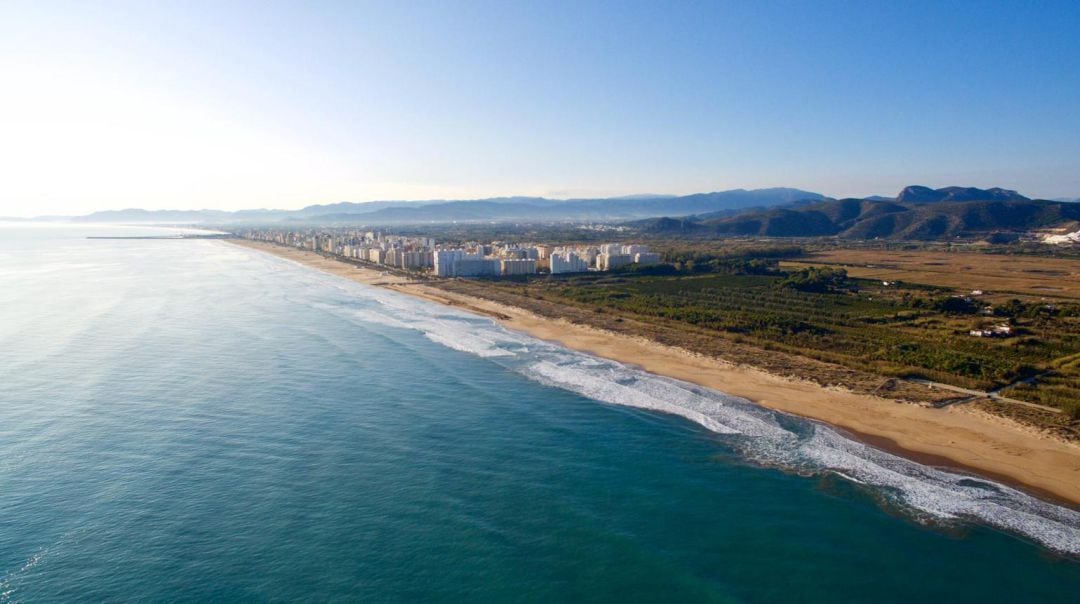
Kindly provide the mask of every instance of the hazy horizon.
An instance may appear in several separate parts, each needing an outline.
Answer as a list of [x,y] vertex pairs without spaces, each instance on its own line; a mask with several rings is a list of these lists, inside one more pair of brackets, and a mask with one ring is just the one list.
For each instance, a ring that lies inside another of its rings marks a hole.
[[[633,193],[622,195],[587,197],[558,197],[551,195],[517,195],[513,194],[454,199],[447,198],[406,199],[339,200],[316,202],[290,207],[249,207],[229,209],[210,207],[153,207],[149,206],[103,207],[76,214],[38,214],[30,213],[22,215],[12,214],[0,215],[0,221],[8,218],[19,219],[79,217],[100,212],[118,212],[134,210],[161,211],[214,211],[235,212],[252,211],[287,212],[300,210],[308,207],[322,205],[332,205],[342,203],[366,204],[371,203],[432,203],[462,201],[481,201],[491,199],[526,198],[542,198],[554,201],[572,201],[582,199],[632,199],[636,197],[675,197],[684,195],[721,193],[738,190],[791,189],[820,194],[830,198],[838,199],[843,198],[819,191],[811,191],[797,187],[776,186],[751,189],[744,187],[713,191],[698,191],[677,194],[665,193]],[[847,196],[857,198],[865,198],[879,195],[892,198],[900,190],[889,193],[875,193]],[[942,188],[946,186],[968,186],[968,184],[934,186],[930,188]],[[1016,191],[1024,196],[1025,191]],[[992,188],[988,185],[980,188]],[[1068,199],[1077,199],[1069,195]]]
[[0,7],[0,60],[7,91],[0,99],[0,166],[0,216],[79,215],[107,209],[291,209],[346,200],[465,199],[503,196],[608,197],[654,192],[675,195],[743,188],[794,187],[835,197],[893,195],[906,185],[1005,187],[1039,199],[1080,196],[1080,114],[1073,105],[1080,88],[1080,5],[1045,2],[1037,9],[979,3],[897,5],[836,3],[793,4],[489,3],[322,3],[306,7],[203,3],[180,4],[13,2]]

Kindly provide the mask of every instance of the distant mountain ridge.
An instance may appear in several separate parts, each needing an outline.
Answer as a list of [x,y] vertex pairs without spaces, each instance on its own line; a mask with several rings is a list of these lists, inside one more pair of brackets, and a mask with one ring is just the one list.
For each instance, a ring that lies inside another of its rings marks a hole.
[[171,222],[227,224],[244,223],[325,224],[360,224],[376,226],[398,224],[497,221],[623,220],[666,215],[684,215],[770,207],[801,201],[817,201],[829,199],[822,194],[790,188],[771,188],[752,190],[740,189],[680,196],[653,195],[557,200],[540,197],[505,197],[470,200],[445,200],[344,202],[308,206],[299,210],[246,210],[231,212],[216,210],[191,210],[183,211],[130,209],[98,212],[68,219],[80,222]]
[[954,186],[937,189],[916,185],[912,185],[902,190],[895,200],[901,203],[927,203],[975,201],[1028,201],[1030,199],[1014,191],[999,188],[981,189],[970,187],[958,187]]
[[[300,228],[321,225],[361,225],[379,227],[400,224],[427,224],[461,222],[501,222],[620,221],[657,236],[744,236],[799,237],[828,236],[859,239],[935,240],[1002,231],[1019,232],[1052,227],[1080,226],[1080,204],[1066,201],[1033,200],[1015,191],[1001,188],[947,187],[936,189],[916,185],[905,187],[895,198],[873,196],[865,198],[833,199],[817,193],[792,188],[744,189],[686,195],[636,195],[620,197],[558,200],[541,197],[504,197],[470,200],[446,200],[343,202],[307,206],[299,210],[245,210],[233,212],[214,210],[157,211],[138,209],[107,211],[65,219],[81,222],[204,224],[219,225],[279,225]],[[41,217],[45,220],[64,219],[60,217]]]
[[806,237],[829,236],[856,239],[936,240],[1003,231],[1014,232],[1069,225],[1080,220],[1080,203],[1030,199],[1014,191],[997,188],[948,187],[939,189],[917,186],[905,187],[895,199],[869,198],[832,200],[741,212],[734,215],[698,215],[676,222],[665,219],[638,222],[637,226],[646,232],[657,234],[734,235],[780,237]]
[[[363,214],[363,220],[388,223],[412,223],[466,221],[531,220],[600,220],[623,219],[670,214],[688,214],[780,205],[800,200],[822,200],[827,198],[820,194],[796,189],[774,188],[770,189],[748,190],[738,189],[729,191],[665,197],[629,197],[598,199],[574,199],[559,201],[542,198],[513,198],[514,203],[498,200],[455,201],[425,205],[421,207],[394,207]],[[347,214],[333,217],[348,220]]]

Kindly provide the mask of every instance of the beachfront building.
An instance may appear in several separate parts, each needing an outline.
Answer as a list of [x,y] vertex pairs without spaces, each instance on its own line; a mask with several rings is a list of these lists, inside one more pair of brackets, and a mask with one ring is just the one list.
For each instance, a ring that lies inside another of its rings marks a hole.
[[600,253],[597,258],[597,266],[599,270],[604,271],[613,270],[630,264],[634,262],[633,256],[624,254]]
[[658,253],[646,252],[639,252],[634,254],[634,262],[641,265],[645,265],[656,264],[660,262],[661,258]]
[[386,250],[384,263],[390,266],[399,267],[401,262],[400,257],[402,251],[392,248],[387,250]]
[[385,251],[380,248],[369,248],[364,251],[366,251],[366,256],[364,259],[370,262],[381,264],[385,261]]
[[574,273],[594,270],[609,271],[634,263],[645,265],[659,263],[662,257],[642,244],[607,243],[600,246],[582,245],[556,246],[540,243],[519,243],[502,241],[484,242],[467,242],[455,248],[440,249],[433,238],[392,235],[380,232],[345,228],[321,230],[255,229],[240,232],[243,237],[317,252],[342,258],[413,271],[429,270],[438,277],[467,277],[528,275],[550,270],[552,274]]
[[433,259],[434,253],[429,251],[405,251],[400,253],[400,260],[398,266],[403,269],[408,270],[419,270],[433,267]]
[[500,275],[502,270],[501,261],[497,258],[487,258],[472,256],[457,260],[454,264],[454,268],[455,276],[464,277],[473,277],[496,276]]
[[457,276],[457,262],[465,258],[467,254],[466,250],[458,249],[451,249],[449,250],[436,250],[433,255],[434,270],[436,275],[440,277],[452,277]]
[[590,246],[579,252],[579,256],[584,259],[589,267],[596,267],[596,260],[600,252],[598,248],[593,246]]
[[588,270],[590,265],[588,261],[580,256],[576,252],[569,251],[555,253],[550,256],[550,272],[553,274],[584,272]]
[[501,259],[495,258],[487,258],[475,253],[471,253],[461,249],[453,249],[451,250],[436,250],[433,254],[433,266],[435,274],[440,277],[463,277],[496,276],[502,273]]
[[601,245],[599,251],[600,254],[614,255],[621,254],[623,246],[620,244],[612,243]]
[[519,259],[505,259],[501,260],[501,274],[505,276],[523,275],[536,274],[537,270],[537,260],[521,258]]

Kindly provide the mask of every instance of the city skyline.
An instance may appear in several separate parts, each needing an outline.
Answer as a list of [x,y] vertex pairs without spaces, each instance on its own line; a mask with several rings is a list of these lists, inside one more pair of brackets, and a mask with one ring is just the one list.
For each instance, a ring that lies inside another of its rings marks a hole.
[[1072,105],[1080,89],[1080,44],[1073,35],[1080,11],[1074,3],[1042,3],[1039,9],[981,3],[880,5],[838,3],[792,4],[437,4],[324,3],[303,9],[288,6],[95,4],[15,2],[0,8],[0,60],[10,92],[0,99],[1,215],[83,214],[105,209],[292,209],[319,203],[397,199],[464,199],[518,194],[559,198],[692,193],[740,188],[795,187],[836,197],[890,195],[907,185],[1005,187],[1039,199],[1080,196],[1080,117]]

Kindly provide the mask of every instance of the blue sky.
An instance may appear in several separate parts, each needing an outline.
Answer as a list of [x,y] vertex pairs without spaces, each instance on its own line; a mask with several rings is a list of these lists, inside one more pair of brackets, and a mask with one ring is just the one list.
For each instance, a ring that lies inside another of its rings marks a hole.
[[893,194],[905,184],[1002,186],[1040,197],[1080,196],[1080,2],[386,2],[199,2],[65,3],[7,0],[0,4],[0,167],[0,215],[75,213],[105,208],[290,207],[343,200],[480,197],[493,195],[600,196],[651,192],[685,193],[742,187],[795,186],[835,196]]

